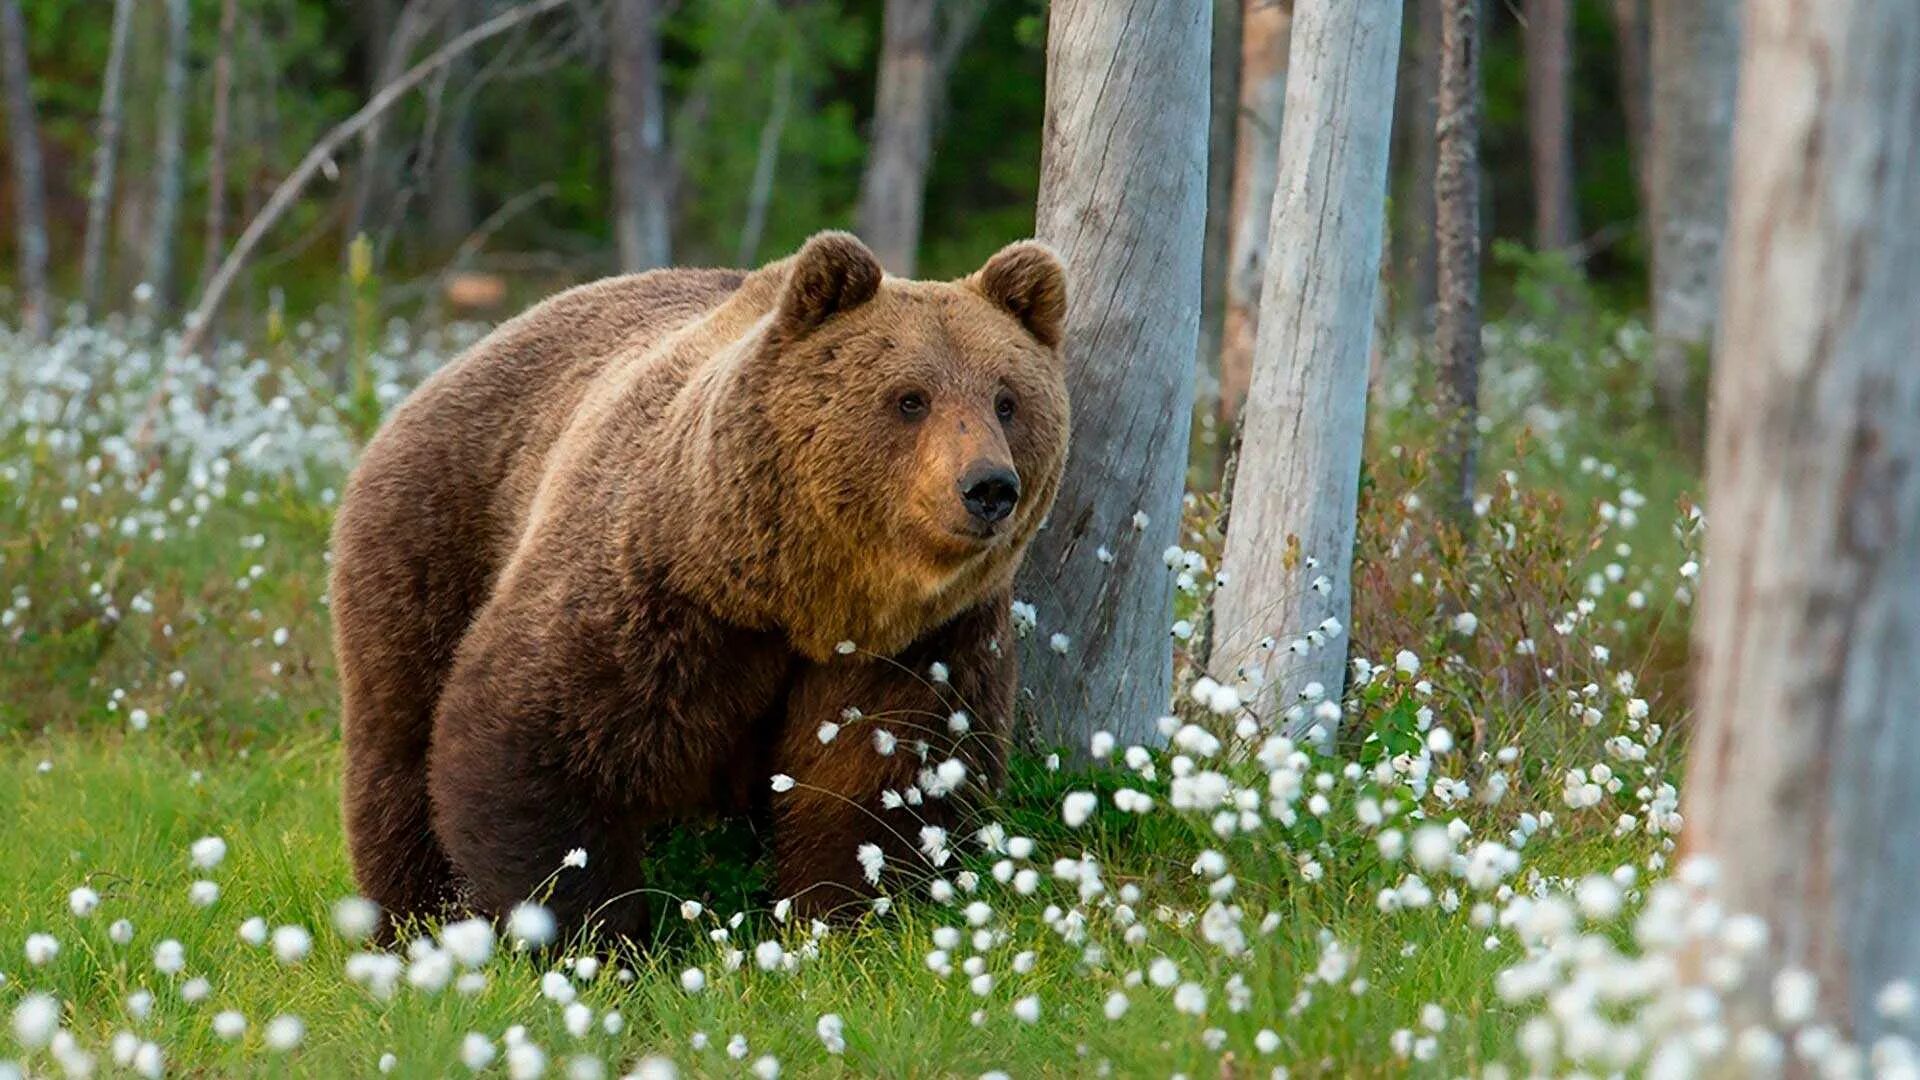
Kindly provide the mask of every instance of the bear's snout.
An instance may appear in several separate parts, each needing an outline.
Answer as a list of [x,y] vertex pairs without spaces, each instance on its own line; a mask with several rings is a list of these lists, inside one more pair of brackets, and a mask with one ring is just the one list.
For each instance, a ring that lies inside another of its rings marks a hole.
[[960,497],[969,514],[977,521],[988,527],[996,524],[1010,515],[1020,497],[1020,481],[1017,472],[1008,465],[988,462],[977,462],[969,467],[958,482]]

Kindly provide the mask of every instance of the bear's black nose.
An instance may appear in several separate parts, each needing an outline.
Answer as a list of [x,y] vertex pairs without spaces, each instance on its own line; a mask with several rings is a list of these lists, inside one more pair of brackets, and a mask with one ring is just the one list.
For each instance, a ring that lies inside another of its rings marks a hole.
[[1020,481],[1017,473],[1006,465],[981,465],[971,467],[959,482],[961,498],[968,512],[980,522],[991,525],[1004,519],[1011,513],[1020,496]]

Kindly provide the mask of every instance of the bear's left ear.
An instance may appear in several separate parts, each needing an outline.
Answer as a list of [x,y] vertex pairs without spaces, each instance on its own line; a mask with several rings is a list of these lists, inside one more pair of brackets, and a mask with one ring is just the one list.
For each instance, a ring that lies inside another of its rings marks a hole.
[[1063,337],[1067,296],[1066,273],[1057,255],[1045,244],[1030,240],[1012,243],[1000,250],[970,279],[974,288],[1017,318],[1036,339],[1049,348],[1058,348]]
[[853,234],[837,231],[823,231],[812,236],[793,259],[780,301],[778,322],[797,335],[813,330],[833,315],[856,308],[875,297],[885,272],[871,251]]

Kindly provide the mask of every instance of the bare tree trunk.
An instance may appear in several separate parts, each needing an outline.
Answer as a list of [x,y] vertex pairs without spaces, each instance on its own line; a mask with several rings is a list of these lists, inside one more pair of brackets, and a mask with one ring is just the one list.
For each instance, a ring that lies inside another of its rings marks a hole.
[[1739,48],[1738,0],[1693,0],[1687,3],[1664,2],[1652,4],[1653,141],[1650,168],[1653,230],[1652,306],[1656,348],[1656,375],[1665,405],[1686,434],[1700,430],[1694,398],[1695,360],[1711,342],[1716,324],[1731,167],[1733,116]]
[[1641,214],[1643,231],[1650,236],[1650,164],[1651,116],[1647,0],[1612,0],[1611,9],[1615,31],[1622,105],[1626,126],[1626,136]]
[[[1313,721],[1301,702],[1303,687],[1318,682],[1337,703],[1344,678],[1345,627],[1350,617],[1352,550],[1373,334],[1383,250],[1386,189],[1403,0],[1299,0],[1285,124],[1278,153],[1279,181],[1271,216],[1272,267],[1266,277],[1255,362],[1222,571],[1228,582],[1215,596],[1216,673],[1258,687],[1255,706],[1269,716],[1288,708],[1287,730],[1296,736]],[[1287,647],[1296,640],[1308,644],[1303,656]],[[1330,584],[1323,594],[1313,583],[1323,574]]]
[[[387,191],[387,171],[383,153],[384,117],[378,117],[361,133],[359,160],[354,173],[347,215],[344,222],[342,252],[343,260],[351,257],[352,241],[366,231],[371,208]],[[407,0],[393,24],[392,30],[380,51],[370,95],[379,91],[397,79],[408,67],[409,59],[449,0]],[[379,19],[375,24],[384,26],[385,20]]]
[[222,0],[217,50],[213,67],[214,94],[208,144],[208,185],[203,256],[199,282],[202,291],[213,274],[225,245],[228,180],[228,144],[232,119],[233,54],[237,15],[237,0]]
[[1442,29],[1441,0],[1413,0],[1416,16],[1414,56],[1402,121],[1408,136],[1405,140],[1408,162],[1401,216],[1403,315],[1411,331],[1422,336],[1430,331],[1437,297],[1435,197],[1438,108]]
[[33,341],[44,339],[49,328],[51,304],[47,280],[48,242],[43,163],[37,120],[32,95],[24,22],[17,0],[0,0],[0,67],[4,68],[6,104],[10,137],[16,220],[16,252],[21,326]]
[[1538,251],[1565,252],[1577,246],[1579,235],[1573,180],[1574,173],[1571,101],[1571,0],[1527,0],[1525,7],[1525,38],[1528,128],[1533,185],[1534,243]]
[[[1124,741],[1156,740],[1154,719],[1167,708],[1171,678],[1171,601],[1160,553],[1176,540],[1188,444],[1198,326],[1207,132],[1210,7],[1187,0],[1144,0],[1120,6],[1105,0],[1055,0],[1049,14],[1047,104],[1037,219],[1039,237],[1061,253],[1071,286],[1065,354],[1074,409],[1073,451],[1049,525],[1036,538],[1016,587],[1040,612],[1022,673],[1045,738],[1084,751],[1088,734],[1103,727]],[[1064,652],[1047,647],[1057,633]]]
[[1479,162],[1480,56],[1479,0],[1444,0],[1436,163],[1437,299],[1435,341],[1440,409],[1447,427],[1442,466],[1443,496],[1456,520],[1464,524],[1471,517],[1476,476],[1478,389],[1481,342],[1480,283],[1480,166]]
[[94,150],[92,179],[89,190],[81,276],[81,296],[84,307],[91,315],[98,306],[104,276],[107,236],[112,207],[119,138],[122,121],[121,83],[124,71],[134,0],[115,0],[109,54],[102,84],[102,96]]
[[1232,432],[1251,381],[1263,283],[1265,279],[1275,188],[1281,168],[1279,157],[1288,75],[1294,0],[1245,0],[1242,16],[1241,76],[1235,172],[1230,200],[1231,221],[1220,361],[1220,429]]
[[165,73],[158,120],[153,207],[149,220],[143,279],[154,289],[156,311],[168,311],[173,295],[171,279],[184,167],[183,132],[187,92],[187,51],[189,42],[190,10],[189,0],[167,0],[168,34]]
[[779,151],[791,105],[794,63],[791,54],[781,56],[774,73],[772,98],[767,118],[760,133],[756,162],[740,239],[736,265],[746,267],[755,265],[772,197]]
[[[473,172],[474,104],[476,94],[456,91],[451,107],[442,112],[431,164],[428,233],[436,254],[456,251],[474,230],[476,218]],[[444,33],[448,39],[467,30],[478,20],[478,0],[453,0]],[[447,80],[451,86],[464,87],[469,83],[473,67],[470,57],[462,57],[449,65]]]
[[[1874,1008],[1889,981],[1920,979],[1920,924],[1912,904],[1920,860],[1912,829],[1920,808],[1920,415],[1920,303],[1920,7],[1907,0],[1827,0],[1816,12],[1785,0],[1749,0],[1738,99],[1723,312],[1712,375],[1705,586],[1694,635],[1700,661],[1695,738],[1686,788],[1686,850],[1716,858],[1726,910],[1757,913],[1770,923],[1770,958],[1819,977],[1818,1018],[1861,1047],[1909,1028]],[[1768,1015],[1768,971],[1755,971],[1727,1015],[1728,1031]]]
[[[1231,234],[1231,195],[1235,174],[1240,77],[1242,0],[1211,0],[1213,17],[1210,50],[1210,100],[1205,229],[1203,242],[1202,315],[1197,363],[1212,380],[1214,389],[1210,398],[1216,420],[1218,414],[1219,358],[1222,339],[1228,252]],[[1207,463],[1215,476],[1224,468],[1230,432],[1216,426],[1212,460]]]
[[613,0],[610,10],[612,48],[610,57],[612,138],[615,176],[615,228],[621,270],[631,272],[666,266],[671,262],[670,215],[671,172],[665,134],[665,113],[660,56],[659,23],[662,13],[659,0]]
[[873,126],[857,215],[857,230],[889,272],[908,277],[913,273],[922,223],[925,180],[932,144],[931,133],[937,90],[934,58],[938,0],[885,0],[883,40]]

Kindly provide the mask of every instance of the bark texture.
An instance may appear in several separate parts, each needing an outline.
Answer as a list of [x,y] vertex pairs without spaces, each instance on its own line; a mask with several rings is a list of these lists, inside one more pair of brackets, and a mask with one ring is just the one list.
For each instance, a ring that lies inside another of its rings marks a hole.
[[1566,251],[1574,247],[1580,238],[1575,203],[1571,97],[1571,0],[1526,0],[1524,38],[1526,61],[1528,134],[1533,185],[1534,243],[1540,251]]
[[[1207,133],[1210,8],[1187,0],[1056,0],[1049,13],[1047,101],[1037,219],[1039,236],[1060,254],[1068,271],[1070,293],[1065,348],[1074,414],[1073,447],[1061,492],[1023,567],[1018,595],[1037,606],[1039,627],[1028,639],[1022,679],[1042,737],[1084,753],[1088,734],[1105,728],[1124,741],[1156,741],[1154,721],[1168,706],[1171,675],[1171,591],[1160,553],[1176,540],[1191,418],[1199,311]],[[1064,655],[1047,646],[1056,632],[1067,637]]]
[[168,30],[166,63],[158,118],[153,207],[149,220],[143,280],[154,289],[157,310],[168,310],[173,296],[172,270],[183,181],[184,162],[183,141],[188,77],[187,62],[190,22],[189,0],[167,0],[166,9]]
[[1437,104],[1439,88],[1442,24],[1441,0],[1411,0],[1414,11],[1413,45],[1400,119],[1406,134],[1402,141],[1406,156],[1405,195],[1399,206],[1400,280],[1402,315],[1413,332],[1423,335],[1431,330],[1437,294],[1436,263],[1435,179],[1437,152]]
[[615,229],[621,270],[630,273],[671,264],[671,171],[666,142],[665,111],[660,56],[659,23],[662,12],[659,0],[613,0],[610,9],[611,54],[609,58],[612,96],[610,112],[615,176]]
[[[1874,1009],[1874,997],[1890,979],[1920,979],[1920,928],[1912,904],[1920,863],[1912,828],[1920,807],[1920,487],[1920,308],[1913,289],[1920,278],[1920,7],[1907,0],[1831,0],[1815,8],[1789,0],[1755,0],[1747,5],[1722,319],[1712,379],[1705,584],[1696,623],[1697,725],[1686,792],[1686,848],[1718,859],[1726,909],[1758,913],[1771,923],[1771,956],[1820,977],[1821,1018],[1862,1045],[1903,1028]],[[1753,1012],[1766,1009],[1765,979],[1757,979],[1744,1003]]]
[[1480,75],[1480,0],[1444,0],[1436,165],[1437,299],[1434,350],[1438,367],[1439,404],[1447,425],[1441,470],[1444,498],[1460,522],[1472,514],[1477,457],[1476,423],[1481,342],[1480,279],[1480,172],[1479,153]]
[[[1262,294],[1259,333],[1223,568],[1229,584],[1215,595],[1216,675],[1260,685],[1256,710],[1273,717],[1302,700],[1302,689],[1314,681],[1338,701],[1343,676],[1355,518],[1371,352],[1382,261],[1386,185],[1402,13],[1401,0],[1300,0],[1297,15],[1269,247],[1273,255]],[[1304,656],[1287,647],[1320,629]],[[1291,733],[1308,726],[1304,707],[1288,720]],[[1324,594],[1311,586],[1323,574],[1331,583]]]
[[1686,3],[1662,2],[1651,5],[1652,84],[1654,105],[1650,172],[1653,224],[1652,308],[1656,346],[1656,373],[1667,408],[1699,431],[1693,403],[1693,359],[1713,341],[1721,283],[1721,254],[1727,223],[1735,94],[1740,50],[1738,0],[1691,0]]
[[4,85],[13,174],[16,231],[15,244],[21,327],[36,341],[45,337],[49,326],[51,312],[47,279],[48,243],[43,161],[35,107],[32,98],[24,22],[18,0],[0,0],[0,75],[4,75]]
[[858,205],[857,230],[891,274],[912,276],[921,234],[925,181],[932,148],[932,130],[939,92],[936,54],[938,0],[886,0],[881,54],[869,153]]
[[89,313],[97,308],[105,274],[106,248],[113,201],[120,133],[123,121],[122,85],[134,0],[115,0],[107,65],[103,75],[101,103],[96,132],[83,247],[81,278],[81,299]]
[[1220,360],[1220,417],[1222,430],[1231,433],[1250,385],[1263,284],[1266,272],[1275,188],[1279,174],[1281,134],[1287,88],[1293,0],[1245,0],[1242,16],[1241,78],[1235,168],[1230,203],[1231,220]]

